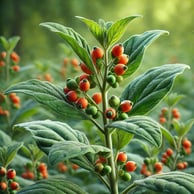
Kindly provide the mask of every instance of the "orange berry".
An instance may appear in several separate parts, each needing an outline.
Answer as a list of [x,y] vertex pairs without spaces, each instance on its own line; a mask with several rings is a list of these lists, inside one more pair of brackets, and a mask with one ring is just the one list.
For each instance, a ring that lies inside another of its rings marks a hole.
[[105,112],[106,117],[109,119],[114,119],[116,116],[116,110],[115,109],[110,107],[111,108],[108,108]]
[[61,162],[57,164],[57,167],[59,171],[63,173],[68,171],[68,167],[63,163],[65,162]]
[[12,52],[10,55],[10,57],[13,61],[17,63],[18,61],[19,63],[20,58],[16,52]]
[[16,104],[20,104],[20,98],[17,96],[11,98],[12,103]]
[[120,63],[126,65],[128,63],[129,59],[128,55],[124,54],[120,55],[118,58],[118,62],[116,63]]
[[0,182],[0,191],[5,191],[7,188],[7,184],[4,182]]
[[73,58],[73,60],[72,58],[70,62],[74,68],[78,68],[79,64],[79,61],[75,58]]
[[14,179],[16,175],[16,171],[13,169],[8,169],[7,173],[6,174],[7,178],[10,179]]
[[122,75],[126,72],[127,68],[127,66],[123,64],[119,63],[116,65],[115,64],[114,71],[116,75]]
[[178,170],[179,169],[180,170],[184,169],[184,163],[182,162],[178,162],[176,166]]
[[77,92],[73,90],[70,90],[66,95],[67,100],[71,102],[76,102],[78,98]]
[[156,162],[154,165],[155,170],[157,171],[155,172],[160,172],[163,168],[163,166],[161,162]]
[[188,148],[184,148],[184,151],[187,155],[191,154],[192,149],[190,147]]
[[118,44],[116,45],[112,48],[111,53],[113,57],[118,57],[122,55],[124,51],[124,46],[123,48],[122,44]]
[[186,148],[186,149],[191,147],[192,145],[191,141],[187,140],[189,139],[184,139],[182,142],[183,147]]
[[166,153],[169,157],[173,155],[173,150],[170,148],[169,147],[166,151]]
[[14,181],[10,183],[10,186],[11,190],[18,190],[19,188],[19,184],[15,181]]
[[1,67],[5,66],[5,62],[0,60],[0,67]]
[[175,109],[172,109],[172,112],[173,118],[178,119],[180,118],[180,113],[178,109],[177,108],[173,108]]
[[132,161],[127,161],[125,167],[125,168],[127,172],[132,172],[136,170],[137,166],[136,162]]
[[20,70],[20,66],[19,65],[15,65],[13,66],[12,67],[13,71],[18,72]]
[[87,108],[88,104],[88,100],[86,98],[82,97],[77,100],[76,104],[78,108],[83,109]]
[[92,59],[94,64],[96,64],[96,61],[99,59],[103,58],[104,54],[104,52],[101,48],[97,47],[94,47],[91,53]]
[[86,79],[84,79],[80,81],[79,86],[80,90],[84,92],[88,91],[90,88],[90,82]]
[[159,121],[162,125],[163,124],[167,122],[166,118],[162,116],[160,116]]
[[4,167],[0,167],[0,177],[7,175],[6,174],[6,168]]
[[127,154],[124,152],[119,152],[118,156],[117,157],[117,162],[125,163],[127,160]]
[[40,163],[38,166],[38,170],[39,172],[43,172],[47,171],[47,165],[44,163]]
[[81,63],[80,66],[81,70],[85,73],[88,74],[92,74],[92,71],[83,63]]
[[47,81],[52,82],[53,80],[53,79],[50,73],[46,73],[44,76],[44,79]]
[[119,107],[122,112],[129,112],[132,108],[132,102],[129,100],[126,100],[122,101]]
[[99,92],[95,93],[94,93],[92,97],[92,98],[96,104],[100,104],[102,101],[102,94]]
[[3,53],[2,51],[0,55],[2,59],[5,59],[7,55],[7,54],[4,50]]
[[72,164],[72,168],[75,170],[76,170],[80,167],[76,164]]

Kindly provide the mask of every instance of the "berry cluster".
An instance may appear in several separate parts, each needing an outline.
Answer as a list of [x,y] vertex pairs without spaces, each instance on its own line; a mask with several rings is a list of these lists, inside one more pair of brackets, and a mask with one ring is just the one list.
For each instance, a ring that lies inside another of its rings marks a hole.
[[14,169],[6,169],[6,168],[2,166],[1,168],[0,166],[0,193],[8,192],[13,194],[17,192],[17,189],[18,191],[20,187],[18,182],[16,180],[15,182],[16,172]]
[[[136,162],[132,161],[127,161],[127,154],[124,152],[119,152],[116,159],[117,163],[117,168],[118,178],[119,176],[122,180],[127,181],[131,180],[131,176],[130,172],[131,172],[135,171],[137,167]],[[107,174],[111,173],[111,168],[107,163],[107,159],[101,156],[99,156],[95,163],[95,171],[101,175],[102,176],[109,175]]]
[[49,178],[48,177],[47,165],[44,163],[40,163],[36,164],[36,165],[35,169],[32,163],[27,163],[25,166],[25,172],[23,172],[21,176],[26,179],[33,180],[37,180]]
[[162,124],[168,123],[166,122],[170,119],[175,119],[179,120],[181,115],[178,109],[176,108],[174,108],[170,111],[167,107],[163,107],[165,108],[162,108],[161,113],[159,117],[159,122]]
[[189,155],[191,152],[192,143],[186,138],[185,137],[182,141],[182,145],[181,146],[177,156],[177,153],[170,148],[167,148],[165,152],[162,155],[162,157],[161,162],[170,168],[174,170],[174,168],[181,170],[187,168],[188,164],[186,161],[183,161],[183,157],[186,155]]
[[[20,70],[20,66],[18,64],[20,60],[20,58],[16,52],[12,52],[9,57],[10,65],[10,70],[16,72],[18,72]],[[7,53],[4,51],[0,53],[0,68],[6,66],[6,63]]]
[[10,115],[10,111],[6,108],[8,107],[7,104],[8,102],[11,103],[12,107],[15,109],[16,109],[20,108],[21,104],[20,99],[15,93],[11,93],[8,97],[8,99],[4,94],[0,93],[0,116],[4,116],[9,117]]
[[64,162],[60,162],[57,164],[57,168],[60,173],[64,173],[68,171],[69,170],[73,170],[71,169],[76,170],[80,167],[79,166],[73,163],[69,163],[67,164]]
[[148,157],[144,159],[144,163],[142,164],[141,171],[140,171],[142,175],[147,176],[145,177],[152,175],[152,174],[156,174],[161,173],[163,168],[163,164],[160,162],[155,158],[148,158]]
[[[84,73],[74,79],[70,78],[66,80],[66,87],[64,87],[64,91],[67,102],[70,103],[80,109],[84,110],[86,114],[90,115],[94,118],[98,118],[101,112],[107,119],[116,120],[120,120],[128,118],[128,113],[132,108],[132,102],[129,100],[127,100],[120,102],[120,99],[116,96],[112,96],[109,101],[110,107],[103,113],[100,109],[98,105],[102,102],[102,93],[100,92],[93,93],[90,97],[87,92],[98,85],[99,88],[102,88],[104,84],[104,81],[108,83],[108,86],[115,87],[122,80],[122,76],[125,72],[127,68],[128,56],[124,52],[124,47],[120,44],[113,46],[111,52],[112,60],[106,69],[109,71],[105,71],[104,52],[101,48],[95,46],[91,52],[91,57],[93,64],[94,69],[89,69],[85,63],[81,62],[80,67],[83,72]],[[103,73],[107,73],[107,75],[103,78]],[[106,80],[102,79],[105,78],[106,76]],[[101,77],[101,82],[99,77]]]

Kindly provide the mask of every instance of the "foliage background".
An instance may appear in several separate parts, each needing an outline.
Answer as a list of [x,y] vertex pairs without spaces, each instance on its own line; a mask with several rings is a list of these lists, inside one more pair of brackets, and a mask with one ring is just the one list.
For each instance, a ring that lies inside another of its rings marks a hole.
[[123,38],[124,39],[135,33],[142,33],[145,31],[155,29],[161,29],[169,31],[170,35],[162,37],[147,50],[143,65],[138,72],[139,74],[149,67],[161,65],[168,63],[184,63],[191,66],[191,71],[187,71],[175,82],[174,91],[186,96],[180,103],[186,118],[192,117],[194,110],[194,106],[192,102],[194,95],[194,91],[192,85],[194,77],[193,73],[194,57],[194,25],[192,21],[194,17],[194,0],[187,0],[183,2],[179,0],[163,0],[162,2],[159,0],[127,0],[123,1],[117,0],[100,0],[96,1],[92,0],[40,0],[0,0],[0,35],[8,38],[14,35],[22,37],[16,49],[21,57],[21,62],[23,66],[34,63],[36,61],[51,61],[55,64],[60,63],[66,54],[57,43],[61,43],[61,39],[49,32],[39,26],[39,23],[48,21],[60,23],[73,28],[82,34],[90,43],[90,45],[96,45],[95,41],[89,33],[84,25],[78,20],[74,16],[78,15],[95,20],[102,18],[106,21],[114,21],[123,17],[135,14],[141,14],[143,18],[138,19],[129,26],[127,32]]

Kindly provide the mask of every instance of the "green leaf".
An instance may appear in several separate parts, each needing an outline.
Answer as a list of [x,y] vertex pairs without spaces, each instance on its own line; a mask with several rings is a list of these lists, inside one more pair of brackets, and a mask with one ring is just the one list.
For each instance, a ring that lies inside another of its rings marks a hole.
[[63,92],[63,88],[56,86],[49,82],[37,80],[27,80],[29,81],[22,82],[8,88],[5,92],[6,94],[14,92],[17,93],[23,93],[31,96],[38,102],[44,105],[45,105],[65,119],[71,118],[71,120],[75,120],[76,121],[82,119],[84,119],[84,112],[79,111],[78,109],[66,101],[65,95]]
[[149,70],[136,78],[126,87],[121,96],[121,100],[131,100],[133,103],[133,108],[129,113],[129,115],[140,115],[145,114],[152,110],[168,93],[172,87],[173,85],[174,79],[175,79],[177,75],[181,74],[186,68],[190,67],[184,64],[168,64],[162,66],[156,67]]
[[83,17],[77,16],[78,20],[79,19],[86,24],[89,29],[93,35],[96,39],[98,41],[99,41],[102,46],[104,46],[104,35],[105,31],[104,31],[103,27],[101,27],[98,23],[94,21]]
[[107,47],[111,46],[112,45],[118,41],[120,40],[120,39],[123,35],[126,30],[127,26],[129,23],[130,22],[134,19],[141,16],[137,15],[133,15],[135,16],[130,16],[122,19],[115,22],[108,28],[107,33]]
[[128,77],[129,76],[137,70],[140,65],[147,47],[151,45],[154,41],[162,35],[164,34],[168,34],[168,32],[167,31],[159,30],[153,30],[151,31],[147,31],[142,34],[132,36],[127,40],[123,43],[124,51],[124,53],[128,55],[129,56],[129,60],[128,65],[127,63],[128,68],[124,75],[124,77]]
[[54,194],[52,193],[61,194],[87,194],[84,190],[77,185],[67,180],[63,177],[54,177],[43,180],[37,181],[36,183],[26,187],[17,192],[17,194]]
[[94,68],[90,55],[90,49],[86,41],[79,33],[75,32],[72,28],[66,27],[62,25],[55,23],[49,22],[45,22],[47,23],[42,23],[39,25],[47,28],[51,31],[56,33],[58,35],[69,44],[74,51],[79,57],[87,66],[90,70],[94,72]]
[[153,146],[160,147],[162,142],[162,135],[161,133],[159,124],[155,121],[149,117],[143,116],[134,116],[122,121],[116,121],[106,126],[109,128],[115,128],[126,131],[127,132],[131,134],[135,135],[135,137],[143,140],[153,145]]
[[48,154],[50,150],[53,145],[59,142],[65,141],[71,141],[82,142],[86,144],[90,144],[87,138],[84,133],[81,132],[73,129],[68,125],[64,123],[56,121],[46,120],[44,121],[35,121],[18,124],[14,126],[14,130],[17,132],[24,129],[30,132],[41,150]]
[[23,143],[12,143],[12,145],[4,146],[0,148],[0,164],[5,167],[7,167],[9,165],[16,155],[19,149],[22,147]]
[[173,136],[167,129],[160,125],[161,127],[162,134],[168,142],[172,147],[176,148],[176,144]]
[[7,52],[11,53],[13,51],[17,44],[20,39],[20,37],[18,36],[14,36],[10,38],[9,38],[7,41],[5,37],[1,36],[0,39],[0,44],[1,42],[3,46]]
[[50,151],[48,156],[49,158],[49,162],[53,165],[57,164],[58,162],[67,160],[72,158],[76,158],[87,154],[95,155],[97,154],[101,155],[106,156],[106,157],[110,155],[110,150],[107,148],[102,146],[96,145],[90,145],[79,142],[73,141],[66,141],[64,142],[63,142],[53,145]]
[[177,133],[179,137],[184,137],[191,129],[194,123],[194,119],[188,120],[188,121],[184,123],[179,123],[175,118],[173,121],[173,126]]
[[129,143],[131,139],[132,139],[134,135],[132,134],[130,134],[124,131],[120,130],[115,130],[112,134],[113,147],[117,150],[119,150]]
[[133,183],[135,183],[135,185],[142,187],[158,192],[163,192],[166,194],[175,194],[173,193],[180,194],[193,194],[194,192],[194,186],[193,188],[194,181],[194,177],[193,175],[181,172],[176,171],[174,172],[164,173],[151,176],[147,178],[141,180],[137,180]]
[[0,146],[2,146],[7,145],[12,143],[12,141],[9,135],[8,135],[0,129]]

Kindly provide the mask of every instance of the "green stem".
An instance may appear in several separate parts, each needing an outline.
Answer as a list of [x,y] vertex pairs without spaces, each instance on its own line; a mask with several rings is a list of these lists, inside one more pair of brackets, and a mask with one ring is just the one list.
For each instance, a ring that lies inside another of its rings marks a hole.
[[130,191],[136,187],[136,185],[134,183],[130,185],[126,188],[124,188],[126,189],[122,191],[121,194],[126,194]]
[[[118,194],[118,185],[116,172],[116,168],[114,158],[111,133],[108,128],[104,127],[108,124],[108,121],[105,115],[103,115],[104,131],[105,141],[107,149],[108,147],[111,151],[111,155],[108,159],[108,163],[111,167],[112,170],[109,177],[110,184],[111,194]],[[104,79],[102,87],[102,101],[103,99],[102,106],[103,112],[104,114],[107,108],[107,97],[106,84],[106,80],[108,68],[108,52],[106,49],[105,54],[105,64],[104,75]]]

